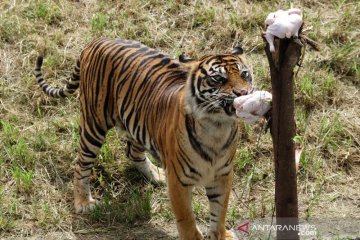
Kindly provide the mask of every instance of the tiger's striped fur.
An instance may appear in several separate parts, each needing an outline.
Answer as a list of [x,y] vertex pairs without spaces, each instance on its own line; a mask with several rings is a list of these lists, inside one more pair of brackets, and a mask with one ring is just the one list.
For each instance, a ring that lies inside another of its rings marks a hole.
[[[80,153],[75,169],[74,190],[75,206],[76,212],[83,212],[95,206],[95,201],[90,194],[89,177],[106,134],[110,128],[117,127],[125,131],[128,140],[126,153],[138,169],[149,178],[156,181],[163,181],[166,174],[169,197],[176,219],[180,239],[204,239],[197,228],[191,206],[191,191],[194,185],[205,186],[210,205],[210,239],[224,239],[230,233],[225,230],[225,219],[232,179],[232,161],[236,148],[238,127],[232,104],[234,98],[251,90],[251,76],[240,48],[236,48],[234,52],[217,55],[207,55],[197,60],[187,59],[181,56],[179,61],[172,59],[157,51],[132,40],[99,38],[88,44],[82,52],[74,70],[73,76],[64,88],[48,87],[41,74],[42,57],[38,57],[35,69],[35,74],[39,84],[47,95],[54,97],[65,97],[73,94],[76,88],[80,86],[81,119],[80,124]],[[163,169],[155,167],[147,157],[145,151],[149,152],[162,162]]]

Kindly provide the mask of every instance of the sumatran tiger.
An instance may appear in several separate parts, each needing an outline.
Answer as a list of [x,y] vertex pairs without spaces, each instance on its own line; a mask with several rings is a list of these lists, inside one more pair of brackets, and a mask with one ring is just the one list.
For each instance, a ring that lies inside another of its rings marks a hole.
[[[99,38],[88,44],[82,52],[77,62],[71,78],[63,88],[50,87],[44,80],[41,69],[44,57],[38,56],[34,72],[39,85],[46,94],[52,97],[66,97],[72,95],[80,85],[81,118],[80,123],[80,155],[76,163],[74,177],[74,199],[76,213],[85,212],[94,207],[96,203],[90,192],[89,177],[107,132],[113,127],[117,127],[126,132],[127,144],[126,154],[140,172],[152,181],[167,181],[168,194],[175,217],[180,239],[192,240],[204,238],[197,227],[191,205],[191,193],[194,186],[201,186],[205,187],[210,206],[210,239],[231,239],[235,237],[232,232],[225,229],[225,219],[232,182],[233,158],[236,150],[238,126],[233,101],[235,97],[248,94],[252,89],[252,78],[241,48],[237,47],[230,53],[205,55],[197,60],[180,55],[179,61],[167,56],[136,41],[119,39]],[[146,155],[146,150],[162,162],[163,169],[156,167]]]

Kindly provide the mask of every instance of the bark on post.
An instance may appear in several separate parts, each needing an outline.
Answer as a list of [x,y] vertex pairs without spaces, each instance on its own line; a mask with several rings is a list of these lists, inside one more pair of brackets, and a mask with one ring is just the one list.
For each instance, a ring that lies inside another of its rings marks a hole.
[[270,127],[273,142],[275,170],[275,195],[276,225],[288,226],[288,228],[277,229],[277,239],[300,239],[296,228],[298,221],[297,175],[295,165],[295,148],[293,140],[295,133],[294,104],[294,68],[300,59],[302,46],[299,39],[275,39],[275,52],[271,53],[265,37],[266,46],[265,50],[269,62],[272,84],[272,92],[273,96],[272,105],[272,123]]

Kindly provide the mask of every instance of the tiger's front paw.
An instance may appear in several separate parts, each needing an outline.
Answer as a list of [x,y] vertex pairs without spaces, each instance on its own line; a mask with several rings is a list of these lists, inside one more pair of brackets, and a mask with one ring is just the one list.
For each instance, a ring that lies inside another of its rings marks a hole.
[[91,197],[89,198],[75,198],[74,203],[75,210],[77,214],[82,213],[87,213],[96,207],[96,205],[99,205],[99,202]]
[[193,232],[188,232],[179,238],[181,239],[179,240],[203,240],[204,238],[202,234],[198,229],[197,227],[196,230]]
[[235,233],[235,231],[233,230],[226,230],[225,237],[226,240],[239,240],[239,239]]

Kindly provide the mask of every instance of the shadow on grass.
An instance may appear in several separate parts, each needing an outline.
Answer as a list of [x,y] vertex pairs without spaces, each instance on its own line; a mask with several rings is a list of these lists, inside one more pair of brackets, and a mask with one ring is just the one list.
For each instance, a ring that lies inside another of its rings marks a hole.
[[108,169],[100,165],[96,169],[97,176],[94,176],[93,181],[91,185],[95,187],[94,196],[100,200],[100,204],[93,209],[89,214],[83,215],[74,215],[73,222],[73,229],[80,229],[73,231],[77,239],[174,239],[177,234],[175,223],[165,229],[163,225],[157,225],[151,221],[152,217],[153,194],[156,187],[164,187],[151,184],[146,178],[133,167],[126,166],[119,171]]

